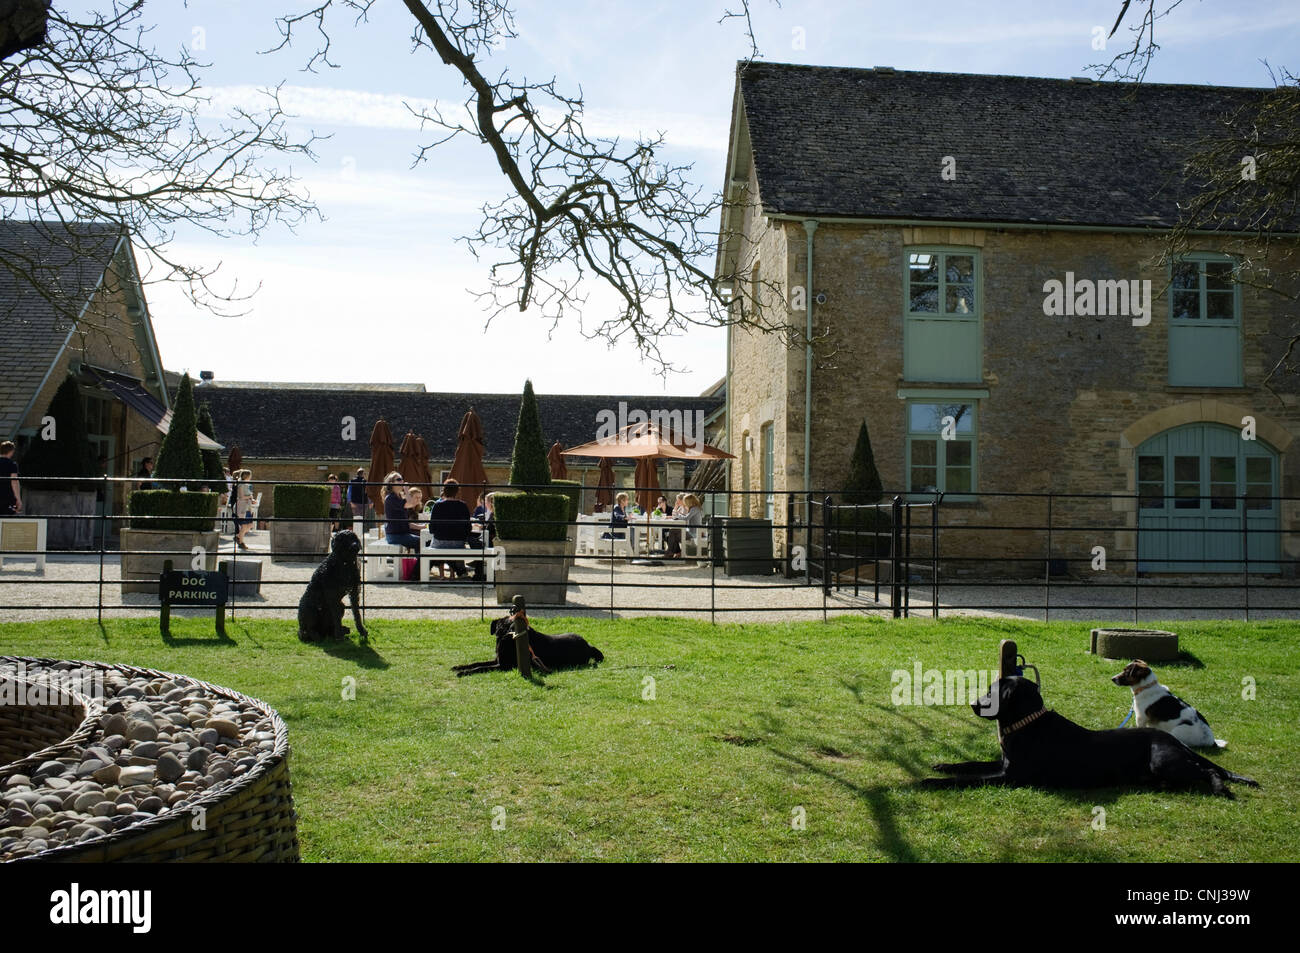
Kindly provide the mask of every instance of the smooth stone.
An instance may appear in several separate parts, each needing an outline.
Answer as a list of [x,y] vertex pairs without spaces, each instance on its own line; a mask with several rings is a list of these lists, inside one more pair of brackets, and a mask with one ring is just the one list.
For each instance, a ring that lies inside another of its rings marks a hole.
[[210,718],[207,724],[207,728],[216,731],[220,736],[234,738],[239,738],[239,728],[235,722],[224,718]]
[[156,796],[151,796],[142,800],[138,806],[139,811],[151,814],[157,814],[165,805],[162,799]]
[[94,806],[100,803],[104,800],[102,794],[91,792],[83,792],[75,797],[71,808],[79,812],[90,812]]
[[130,766],[122,768],[119,778],[119,783],[125,786],[149,784],[153,781],[155,773],[153,766]]
[[92,775],[96,781],[107,784],[112,784],[117,782],[121,771],[121,767],[115,764],[108,764],[95,771]]
[[103,725],[106,736],[124,736],[129,728],[128,720],[123,713],[114,713],[104,720]]
[[49,817],[55,813],[54,809],[50,805],[43,803],[38,803],[33,807],[31,812],[35,818],[41,818]]
[[34,826],[24,828],[23,832],[20,836],[27,840],[42,839],[48,836],[48,832],[44,827]]
[[77,769],[76,773],[78,777],[94,776],[95,773],[106,767],[106,763],[96,758],[81,763]]
[[49,807],[53,810],[57,811],[62,809],[62,800],[60,797],[48,794],[42,794],[36,804],[36,806],[45,806]]
[[154,741],[158,736],[157,728],[150,722],[137,721],[130,726],[127,733],[127,737],[131,740],[136,741]]
[[59,761],[51,760],[42,763],[31,775],[33,780],[39,780],[45,777],[62,774],[65,766]]
[[116,796],[113,800],[118,804],[127,803],[134,803],[134,796],[131,792],[123,791]]
[[31,782],[30,778],[25,775],[17,774],[9,777],[6,781],[4,785],[6,789],[12,788],[29,786]]
[[60,790],[68,788],[72,785],[72,781],[66,778],[57,775],[46,778],[43,786],[48,789],[55,790]]
[[185,763],[188,768],[196,771],[202,768],[210,757],[210,753],[207,748],[201,747],[196,747],[190,751],[186,759]]
[[136,810],[135,805],[131,803],[122,803],[115,806],[115,813],[120,816],[133,815]]
[[174,806],[189,797],[189,792],[179,790],[174,792],[166,799],[169,806]]
[[220,734],[214,729],[210,727],[203,729],[198,735],[198,742],[206,748],[211,748],[217,745],[220,739]]
[[7,813],[8,824],[14,826],[19,826],[25,828],[32,823],[34,819],[34,815],[25,810],[15,807],[11,807]]
[[184,769],[181,763],[174,754],[166,753],[158,758],[157,767],[157,777],[166,782],[173,782],[179,779],[184,773]]
[[136,755],[132,755],[126,759],[126,766],[151,766],[155,763],[155,759]]
[[98,830],[105,831],[110,830],[112,821],[111,818],[104,816],[96,816],[85,819],[84,823],[88,826]]
[[124,701],[120,698],[114,698],[105,705],[106,711],[110,714],[123,714],[127,707]]
[[159,744],[155,741],[144,741],[133,745],[132,752],[134,756],[150,759],[155,759],[159,756],[160,748]]
[[127,740],[123,733],[107,734],[101,741],[101,745],[111,753],[115,755],[125,747]]
[[91,812],[94,816],[101,817],[111,816],[115,814],[119,805],[112,802],[102,801],[96,804]]

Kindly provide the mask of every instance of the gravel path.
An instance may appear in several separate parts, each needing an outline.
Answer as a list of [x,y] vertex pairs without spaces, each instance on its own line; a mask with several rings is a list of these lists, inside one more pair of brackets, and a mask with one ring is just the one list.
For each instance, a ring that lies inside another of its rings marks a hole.
[[[865,614],[889,617],[888,592],[882,587],[883,605],[873,602],[871,585],[863,585],[855,598],[851,585],[824,597],[821,588],[778,576],[729,577],[708,565],[665,560],[662,566],[615,565],[612,575],[609,561],[578,558],[571,571],[568,606],[547,613],[574,616],[610,616],[612,591],[615,616],[686,616],[728,622],[760,622],[819,619],[824,615]],[[1054,581],[1049,593],[1041,582],[1017,581],[977,584],[941,584],[939,598],[941,615],[1044,619],[1044,600],[1050,601],[1050,619],[1134,622],[1186,619],[1244,619],[1247,593],[1226,586],[1224,576],[1167,583],[1144,579],[1136,590],[1131,579],[1117,579],[1113,585]],[[0,572],[0,618],[12,622],[56,618],[95,618],[101,592],[98,553],[48,556],[45,575],[35,574],[31,561],[9,556]],[[390,618],[472,618],[497,611],[494,588],[467,582],[396,583],[388,579],[365,584],[363,596],[367,613]],[[315,566],[307,563],[271,563],[268,552],[269,532],[249,535],[252,552],[238,558],[258,558],[264,563],[261,596],[235,598],[235,614],[250,618],[296,618],[296,604]],[[1300,619],[1300,585],[1291,580],[1253,580],[1249,595],[1250,619]],[[157,617],[157,597],[151,594],[121,594],[118,556],[110,554],[104,558],[102,594],[105,618]],[[910,608],[913,616],[931,615],[931,588],[917,581],[911,589]],[[221,556],[233,554],[231,537],[222,537]],[[206,615],[203,610],[175,609],[173,615]]]

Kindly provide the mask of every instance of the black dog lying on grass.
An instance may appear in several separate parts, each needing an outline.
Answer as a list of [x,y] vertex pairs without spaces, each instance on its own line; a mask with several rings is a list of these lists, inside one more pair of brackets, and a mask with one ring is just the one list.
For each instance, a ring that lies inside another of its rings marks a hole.
[[1227,770],[1197,754],[1168,732],[1153,729],[1090,731],[1045,708],[1037,686],[1024,677],[1008,676],[995,681],[989,693],[971,706],[979,717],[996,719],[1001,730],[1002,760],[934,765],[932,769],[955,776],[923,779],[922,786],[934,788],[960,788],[986,785],[1031,786],[1050,789],[1137,786],[1176,788],[1208,787],[1210,792],[1230,798],[1234,797],[1224,782],[1237,782],[1259,788],[1258,782]]
[[[532,653],[532,664],[545,673],[555,669],[582,667],[594,662],[598,664],[604,660],[603,654],[575,632],[552,635],[541,633],[534,629],[524,615],[524,621],[528,626],[529,645]],[[513,670],[518,667],[513,632],[514,614],[492,621],[490,629],[496,640],[496,659],[489,661],[452,666],[458,677],[488,671]]]
[[368,641],[368,633],[362,622],[359,607],[360,575],[357,558],[361,550],[361,542],[354,532],[347,530],[335,533],[331,543],[331,549],[324,562],[316,568],[300,601],[298,609],[299,637],[304,643],[343,638],[349,631],[342,623],[345,596],[350,598],[353,618],[362,643]]

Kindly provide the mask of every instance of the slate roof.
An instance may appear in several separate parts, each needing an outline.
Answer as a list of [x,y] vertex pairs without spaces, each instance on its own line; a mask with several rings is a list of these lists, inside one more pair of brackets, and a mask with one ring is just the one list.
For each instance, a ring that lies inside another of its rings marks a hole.
[[[370,458],[369,436],[377,419],[387,418],[398,447],[408,429],[424,436],[434,461],[450,462],[455,454],[457,429],[464,413],[472,406],[483,422],[486,463],[509,463],[520,403],[520,394],[466,394],[419,392],[384,392],[362,389],[317,390],[278,385],[261,388],[213,383],[195,387],[196,403],[209,403],[218,440],[229,449],[237,445],[246,459],[358,460]],[[561,395],[538,394],[537,398],[547,447],[558,439],[566,448],[596,439],[597,414],[605,408],[618,412],[620,401],[626,401],[628,409],[702,411],[708,416],[726,401],[716,397]],[[342,440],[342,418],[356,418],[356,442]]]
[[[1266,89],[1079,81],[1027,77],[811,66],[754,62],[737,70],[764,213],[895,219],[1168,228],[1176,221],[1179,185],[1174,177],[1195,137],[1212,133],[1214,118],[1261,99]],[[956,180],[940,180],[942,157],[956,158]]]
[[122,232],[114,226],[15,221],[0,221],[0,326],[5,330],[0,336],[0,433],[5,439],[16,432],[24,412],[68,338],[73,321],[107,269]]

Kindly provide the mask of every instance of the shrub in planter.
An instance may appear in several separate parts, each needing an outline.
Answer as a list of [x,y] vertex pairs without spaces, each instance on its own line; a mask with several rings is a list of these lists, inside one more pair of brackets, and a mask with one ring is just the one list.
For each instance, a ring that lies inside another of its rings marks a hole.
[[891,535],[892,520],[889,509],[875,509],[837,508],[827,529],[831,548],[839,557],[840,564],[851,569],[856,556],[858,563],[890,558],[891,553]]
[[[168,432],[162,442],[155,465],[154,477],[160,480],[169,479],[188,481],[194,489],[202,486],[204,478],[204,467],[197,436],[197,418],[194,401],[192,380],[186,373],[180,382]],[[171,484],[177,486],[186,484]]]
[[271,523],[271,549],[273,561],[309,561],[328,552],[330,532],[329,513],[330,487],[323,484],[305,485],[276,485],[273,494],[273,509],[275,518]]
[[549,494],[544,493],[506,492],[499,491],[494,496],[494,507],[496,534],[504,540],[565,541],[568,527],[567,523],[572,504],[571,497],[562,493]]
[[570,502],[567,519],[571,524],[575,522],[580,511],[583,489],[583,484],[577,481],[562,479],[551,479],[551,487],[557,492],[562,493],[569,497]]
[[166,560],[171,560],[177,568],[190,566],[194,547],[203,548],[205,555],[203,569],[215,569],[219,537],[213,528],[219,502],[218,494],[206,492],[182,492],[171,490],[132,491],[128,499],[130,526],[121,532],[121,585],[123,593],[156,593],[159,575]]
[[[215,450],[201,450],[201,457],[207,490],[224,495],[228,490],[219,451]],[[210,409],[207,403],[204,403],[199,410],[197,421],[198,432],[215,441],[216,435]]]
[[[208,492],[181,492],[164,490],[135,490],[129,495],[128,511],[131,518],[129,526],[134,530],[146,530],[205,533],[212,530],[218,507],[219,498],[217,494]],[[161,519],[148,519],[144,517],[164,517]]]

